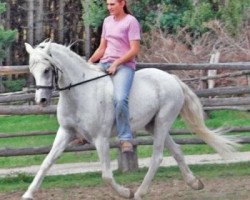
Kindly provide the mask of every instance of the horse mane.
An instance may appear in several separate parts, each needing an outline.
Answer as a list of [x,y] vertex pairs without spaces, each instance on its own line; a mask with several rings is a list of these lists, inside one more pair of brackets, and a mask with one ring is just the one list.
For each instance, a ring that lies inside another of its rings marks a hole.
[[[104,71],[98,66],[93,64],[89,64],[85,59],[70,49],[72,45],[67,46],[60,44],[55,43],[50,41],[45,41],[36,46],[36,51],[51,62],[57,66],[58,66],[58,63],[55,63],[55,62],[53,58],[53,54],[52,52],[55,48],[57,52],[58,51],[59,51],[63,52],[70,57],[74,58],[79,64],[80,65],[88,68],[89,69],[97,71]],[[43,49],[45,49],[48,48],[48,53],[44,52]]]

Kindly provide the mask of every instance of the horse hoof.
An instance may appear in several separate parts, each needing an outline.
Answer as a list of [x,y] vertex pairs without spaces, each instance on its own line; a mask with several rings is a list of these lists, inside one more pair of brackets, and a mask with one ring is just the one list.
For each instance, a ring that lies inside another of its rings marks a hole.
[[22,196],[22,200],[33,200],[34,199],[32,195],[25,194]]
[[187,184],[193,189],[196,190],[200,190],[204,188],[204,185],[201,180],[196,178],[197,179],[195,179]]
[[33,198],[27,197],[22,197],[22,200],[33,200]]
[[140,195],[136,195],[135,193],[134,200],[142,200],[142,197]]
[[134,198],[134,193],[131,189],[130,191],[129,198],[130,199]]

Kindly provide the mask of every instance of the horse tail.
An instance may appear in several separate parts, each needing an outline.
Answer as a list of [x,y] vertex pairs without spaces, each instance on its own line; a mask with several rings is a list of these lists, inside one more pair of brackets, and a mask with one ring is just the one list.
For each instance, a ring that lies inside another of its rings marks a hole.
[[197,136],[209,145],[220,154],[222,158],[227,159],[233,158],[233,154],[240,145],[237,143],[237,139],[233,137],[227,137],[222,134],[224,134],[230,130],[224,128],[220,128],[216,130],[211,130],[205,125],[204,116],[204,112],[200,101],[196,94],[183,82],[176,76],[174,76],[179,83],[183,91],[185,97],[184,104],[181,110],[181,116],[184,120],[187,125],[191,130],[192,131],[197,134]]

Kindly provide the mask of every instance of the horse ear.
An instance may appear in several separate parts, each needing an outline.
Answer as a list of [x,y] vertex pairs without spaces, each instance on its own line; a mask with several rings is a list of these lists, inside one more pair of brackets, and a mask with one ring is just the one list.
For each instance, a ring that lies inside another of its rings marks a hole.
[[27,52],[30,54],[32,53],[34,49],[33,48],[30,44],[26,43],[25,42],[25,47]]
[[45,43],[47,43],[44,49],[44,51],[48,54],[50,54],[50,47],[52,40],[51,39],[47,42]]
[[42,43],[46,43],[50,41],[51,39],[50,38],[46,38]]

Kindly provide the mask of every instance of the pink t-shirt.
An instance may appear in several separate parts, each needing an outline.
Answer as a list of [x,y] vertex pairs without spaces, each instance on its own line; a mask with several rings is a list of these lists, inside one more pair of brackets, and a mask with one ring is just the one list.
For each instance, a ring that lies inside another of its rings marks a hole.
[[[130,41],[133,40],[140,40],[140,27],[139,23],[135,17],[131,15],[127,15],[122,19],[118,21],[116,21],[112,15],[109,16],[105,18],[103,25],[102,34],[102,38],[104,38],[107,42],[107,47],[105,51],[104,55],[101,59],[100,62],[104,63],[108,62],[112,62],[121,57],[129,51],[130,47]],[[133,60],[123,64],[130,66],[135,69],[135,59],[131,59]]]

